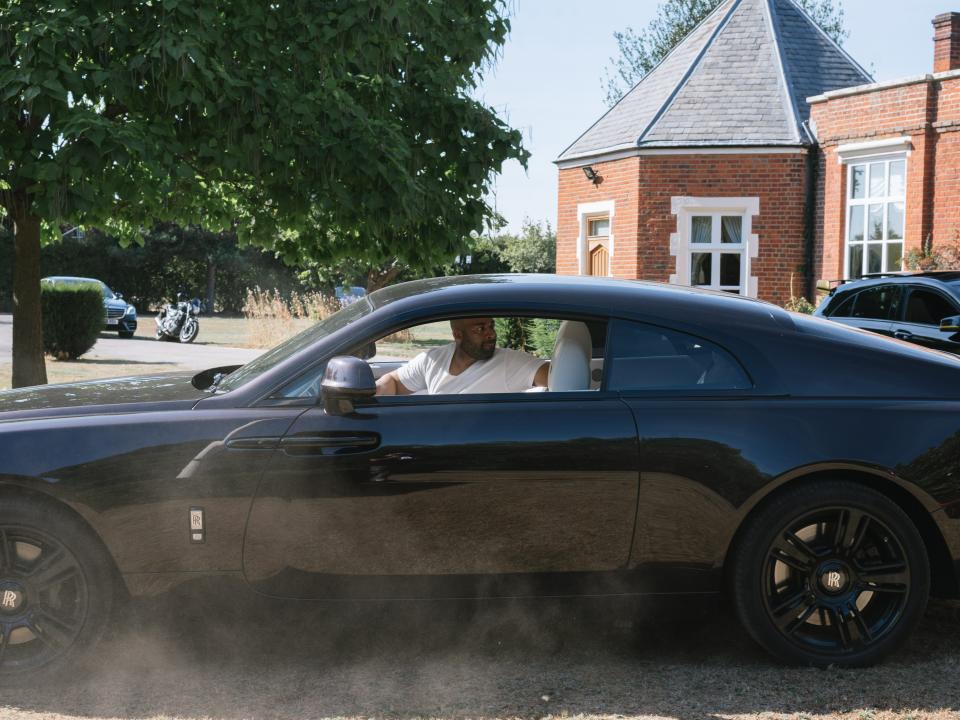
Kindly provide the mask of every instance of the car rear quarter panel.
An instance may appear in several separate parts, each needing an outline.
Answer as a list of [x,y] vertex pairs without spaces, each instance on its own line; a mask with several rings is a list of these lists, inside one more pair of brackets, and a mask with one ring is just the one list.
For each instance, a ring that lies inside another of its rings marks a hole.
[[688,589],[717,589],[724,560],[734,534],[753,509],[785,483],[816,477],[856,475],[859,480],[882,490],[892,485],[905,489],[928,513],[935,513],[955,560],[958,556],[955,524],[942,509],[960,500],[960,402],[803,398],[697,399],[626,399],[636,417],[640,441],[641,476],[637,525],[631,562],[632,567],[659,566],[686,570]]

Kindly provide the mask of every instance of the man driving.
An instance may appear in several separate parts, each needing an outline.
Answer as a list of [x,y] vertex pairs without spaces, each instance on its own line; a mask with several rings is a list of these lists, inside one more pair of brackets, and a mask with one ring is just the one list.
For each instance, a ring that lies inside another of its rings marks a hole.
[[497,335],[493,318],[467,318],[450,320],[454,342],[421,353],[406,365],[381,377],[377,382],[377,395],[407,395],[418,392],[430,394],[494,393],[522,392],[533,387],[547,387],[549,364],[543,360],[522,352],[496,346]]

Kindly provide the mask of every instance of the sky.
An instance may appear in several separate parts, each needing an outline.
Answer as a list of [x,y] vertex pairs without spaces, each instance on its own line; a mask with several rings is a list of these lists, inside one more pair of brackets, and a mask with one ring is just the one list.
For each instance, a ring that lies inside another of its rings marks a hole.
[[[639,31],[654,17],[659,0],[513,0],[511,33],[495,66],[487,71],[476,96],[497,111],[501,118],[523,133],[525,146],[532,155],[525,171],[516,161],[507,164],[495,182],[494,207],[507,219],[509,231],[518,231],[525,218],[557,225],[557,169],[552,161],[607,110],[602,83],[617,49],[613,32],[630,26]],[[933,61],[932,20],[937,14],[960,9],[960,1],[952,6],[945,0],[837,0],[843,7],[850,36],[843,47],[880,82],[932,72]]]

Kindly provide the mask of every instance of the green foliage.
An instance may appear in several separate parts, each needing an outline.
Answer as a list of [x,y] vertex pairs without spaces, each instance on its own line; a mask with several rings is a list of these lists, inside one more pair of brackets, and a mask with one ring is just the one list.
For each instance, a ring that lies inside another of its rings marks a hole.
[[96,284],[42,283],[41,294],[44,351],[58,359],[75,359],[92,348],[105,324],[105,313],[101,288]]
[[321,2],[301,0],[279,3],[239,0],[228,3],[122,2],[115,0],[41,0],[0,5],[0,182],[2,203],[10,208],[19,189],[29,189],[30,210],[39,217],[98,227],[133,242],[140,226],[162,219],[226,230],[235,226],[241,239],[280,249],[288,260],[398,257],[411,266],[431,265],[455,254],[458,239],[480,229],[493,213],[486,200],[492,175],[507,159],[527,160],[519,135],[470,95],[479,76],[509,32],[504,0]]
[[960,233],[955,233],[954,238],[950,241],[939,244],[935,249],[932,244],[932,240],[929,236],[920,248],[912,248],[907,254],[903,263],[908,270],[924,272],[950,270],[960,270]]
[[554,319],[537,318],[532,321],[529,332],[529,336],[532,347],[533,354],[540,358],[549,359],[553,353],[556,337],[561,321]]
[[535,223],[527,217],[524,221],[519,235],[505,234],[498,236],[499,257],[509,268],[511,272],[524,273],[554,273],[556,265],[556,235],[548,222],[544,224]]
[[[624,31],[613,33],[619,48],[619,56],[611,59],[611,66],[605,72],[604,89],[608,105],[612,106],[627,92],[641,80],[682,40],[724,0],[666,0],[658,6],[656,16],[645,29],[637,32],[628,26]],[[849,35],[844,22],[844,10],[839,0],[798,0],[799,4],[825,32],[837,42],[842,44]]]
[[528,336],[531,319],[518,317],[499,317],[494,319],[497,335],[497,342],[499,346],[521,351],[528,352],[532,349]]
[[800,296],[792,296],[784,305],[785,309],[792,312],[796,312],[806,314],[813,314],[816,308],[807,298]]

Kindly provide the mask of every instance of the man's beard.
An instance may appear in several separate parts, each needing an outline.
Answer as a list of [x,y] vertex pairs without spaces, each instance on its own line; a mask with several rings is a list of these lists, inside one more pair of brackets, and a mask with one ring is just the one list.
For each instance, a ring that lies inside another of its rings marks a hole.
[[460,344],[460,348],[470,357],[478,361],[488,360],[492,358],[496,349],[495,341],[485,347],[483,343],[473,343],[465,338]]

